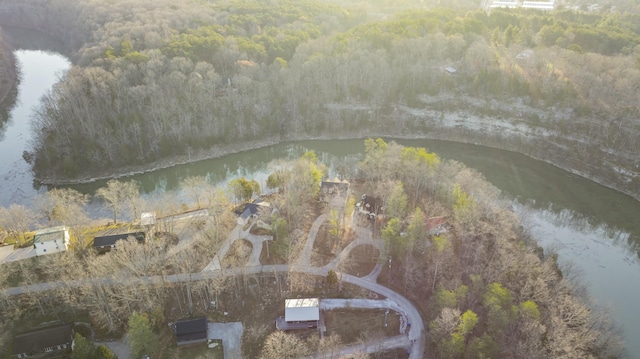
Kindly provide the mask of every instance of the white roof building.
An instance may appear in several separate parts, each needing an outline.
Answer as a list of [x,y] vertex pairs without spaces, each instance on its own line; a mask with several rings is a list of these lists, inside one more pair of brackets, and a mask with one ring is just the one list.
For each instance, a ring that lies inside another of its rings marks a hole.
[[296,322],[319,321],[319,302],[318,298],[302,298],[298,299],[285,299],[285,322]]
[[67,251],[69,246],[70,238],[68,230],[66,226],[57,226],[36,231],[34,236],[33,245],[35,250],[36,256],[51,254],[53,253]]

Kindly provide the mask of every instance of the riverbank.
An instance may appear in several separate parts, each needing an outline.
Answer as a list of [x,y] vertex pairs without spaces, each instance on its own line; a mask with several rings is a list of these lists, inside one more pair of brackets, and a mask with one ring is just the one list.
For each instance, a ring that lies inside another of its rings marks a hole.
[[[428,108],[411,108],[404,106],[397,106],[394,111],[394,116],[401,117],[400,121],[408,125],[396,131],[380,128],[373,128],[363,131],[326,135],[286,135],[239,143],[220,145],[188,155],[174,156],[142,166],[133,166],[75,179],[65,178],[35,178],[39,183],[47,185],[68,185],[88,183],[113,178],[121,178],[200,161],[221,157],[227,155],[266,147],[281,143],[310,140],[355,139],[362,139],[370,137],[379,137],[403,139],[418,139],[450,141],[477,145],[519,153],[554,166],[618,191],[640,201],[640,195],[633,179],[640,174],[635,171],[616,166],[620,159],[611,159],[617,154],[607,153],[598,148],[593,148],[589,151],[581,151],[580,148],[588,145],[583,138],[565,138],[558,132],[545,127],[532,125],[522,120],[517,121],[504,119],[507,114],[501,114],[500,118],[480,115],[471,110],[442,112]],[[519,111],[510,115],[526,118],[533,116],[542,117],[549,114],[541,110],[514,106]],[[468,104],[475,101],[467,97],[464,101]],[[493,103],[497,106],[506,107],[510,105]],[[415,126],[421,127],[422,131],[414,131]],[[594,159],[594,163],[585,161]]]

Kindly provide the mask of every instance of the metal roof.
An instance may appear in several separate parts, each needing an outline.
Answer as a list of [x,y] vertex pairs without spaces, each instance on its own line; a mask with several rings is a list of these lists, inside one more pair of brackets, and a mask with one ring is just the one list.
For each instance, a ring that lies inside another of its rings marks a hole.
[[64,241],[65,237],[65,233],[67,232],[67,226],[57,226],[55,227],[47,228],[36,231],[34,235],[34,243],[43,243],[43,242],[59,240]]
[[315,321],[319,320],[319,302],[318,298],[301,298],[297,299],[285,299],[285,321],[289,322],[296,321]]

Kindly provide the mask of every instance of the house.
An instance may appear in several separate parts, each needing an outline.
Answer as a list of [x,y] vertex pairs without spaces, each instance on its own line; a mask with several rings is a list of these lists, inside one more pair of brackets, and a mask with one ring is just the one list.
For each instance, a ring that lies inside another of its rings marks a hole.
[[35,232],[33,244],[35,250],[36,256],[45,255],[60,252],[67,251],[69,246],[70,238],[68,230],[66,226],[58,226],[39,230]]
[[243,209],[239,211],[235,211],[238,216],[238,220],[245,223],[251,218],[256,219],[259,217],[259,213],[261,209],[270,208],[270,203],[264,201],[260,199],[256,199],[251,203],[246,203]]
[[450,66],[446,66],[448,67],[445,67],[445,71],[450,74],[453,75],[457,74],[457,70],[454,68]]
[[110,251],[116,248],[116,242],[121,240],[125,240],[131,237],[135,238],[138,242],[143,243],[145,242],[145,232],[140,231],[136,232],[131,232],[109,235],[100,236],[94,237],[93,245],[96,250],[101,253],[105,253]]
[[276,319],[276,328],[280,330],[289,330],[302,329],[317,328],[320,319],[319,302],[319,298],[300,298],[296,299],[285,299],[285,316]]
[[426,229],[429,234],[438,236],[442,234],[447,232],[447,228],[448,224],[447,220],[445,216],[441,216],[437,217],[431,217],[426,219]]
[[350,183],[345,180],[340,180],[336,178],[335,180],[322,181],[319,194],[320,196],[320,200],[326,204],[328,204],[330,208],[344,208],[349,197]]
[[186,345],[207,342],[208,338],[208,325],[206,317],[191,319],[182,319],[177,321],[174,325],[174,330],[176,337],[177,345]]
[[70,324],[64,324],[62,325],[52,326],[33,330],[22,334],[14,336],[13,352],[12,357],[17,358],[33,358],[49,356],[55,353],[62,354],[71,350],[72,339],[73,332]]
[[359,213],[369,217],[369,219],[374,219],[378,216],[382,214],[384,210],[383,201],[379,197],[375,196],[371,196],[364,194],[361,197],[361,202],[355,205],[359,212]]

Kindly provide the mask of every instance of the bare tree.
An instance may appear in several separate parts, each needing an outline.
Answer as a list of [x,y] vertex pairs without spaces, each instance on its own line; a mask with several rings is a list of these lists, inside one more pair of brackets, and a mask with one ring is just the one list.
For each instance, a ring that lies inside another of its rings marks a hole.
[[181,180],[180,186],[190,197],[196,204],[197,208],[201,208],[201,199],[206,195],[205,192],[207,188],[211,187],[207,182],[205,176],[190,176]]
[[[131,206],[134,202],[135,198],[139,197],[139,188],[137,183],[133,180],[126,182],[122,182],[114,179],[107,182],[107,186],[99,189],[96,192],[96,196],[100,197],[112,208],[114,217],[114,223],[117,223],[118,219],[118,214],[127,205]],[[137,212],[134,208],[131,208],[133,212]]]
[[11,204],[8,208],[0,207],[0,227],[3,227],[9,234],[11,236],[15,237],[18,244],[20,246],[25,242],[25,234],[35,222],[35,214],[29,209],[22,205],[16,204]]
[[307,345],[304,341],[293,334],[289,334],[281,331],[276,331],[269,335],[264,343],[260,358],[263,359],[295,359],[303,357],[309,354],[309,349]]

